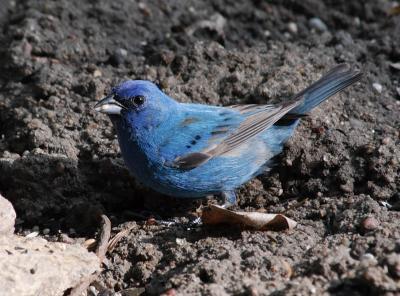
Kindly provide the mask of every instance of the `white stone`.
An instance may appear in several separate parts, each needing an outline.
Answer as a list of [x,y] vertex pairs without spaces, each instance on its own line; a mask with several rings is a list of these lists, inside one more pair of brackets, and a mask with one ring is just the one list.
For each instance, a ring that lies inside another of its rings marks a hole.
[[0,195],[0,236],[5,235],[10,235],[14,232],[14,228],[16,216],[16,213],[11,203],[6,199]]
[[2,295],[35,296],[33,295],[50,296],[63,295],[67,289],[75,287],[83,278],[88,276],[95,272],[100,270],[99,260],[94,253],[90,253],[84,248],[77,244],[69,244],[49,242],[41,238],[26,238],[13,235],[11,236],[0,236],[0,290]]
[[377,83],[373,83],[372,86],[378,93],[382,93],[383,88],[381,84]]
[[298,33],[298,29],[297,24],[293,22],[289,22],[288,25],[288,29],[291,33],[296,34]]
[[309,26],[321,32],[325,32],[328,31],[328,27],[327,26],[320,18],[314,17],[309,20]]

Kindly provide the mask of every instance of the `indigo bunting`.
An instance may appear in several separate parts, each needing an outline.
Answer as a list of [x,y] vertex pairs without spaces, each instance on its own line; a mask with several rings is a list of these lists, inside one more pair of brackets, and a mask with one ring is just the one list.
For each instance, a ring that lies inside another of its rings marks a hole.
[[108,114],[116,130],[122,155],[128,168],[135,178],[145,185],[161,193],[171,196],[190,198],[200,198],[212,194],[221,196],[227,205],[236,203],[235,189],[244,183],[258,175],[269,170],[273,164],[273,157],[281,152],[284,144],[293,133],[301,118],[308,115],[308,112],[328,98],[356,82],[362,77],[362,73],[353,69],[348,64],[340,64],[327,73],[322,78],[294,96],[286,102],[276,105],[263,105],[253,104],[222,107],[201,104],[179,103],[164,93],[153,82],[141,80],[128,80],[112,89],[111,93],[95,105],[95,110]]

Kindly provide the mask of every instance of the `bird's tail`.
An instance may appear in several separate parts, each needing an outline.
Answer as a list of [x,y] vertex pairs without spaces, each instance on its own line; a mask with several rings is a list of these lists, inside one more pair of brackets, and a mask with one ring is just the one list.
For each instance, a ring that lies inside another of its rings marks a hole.
[[307,113],[317,106],[325,100],[361,79],[362,75],[360,71],[352,69],[348,64],[339,64],[314,83],[294,96],[291,100],[303,100],[303,102],[289,112],[283,119],[297,118],[307,115]]

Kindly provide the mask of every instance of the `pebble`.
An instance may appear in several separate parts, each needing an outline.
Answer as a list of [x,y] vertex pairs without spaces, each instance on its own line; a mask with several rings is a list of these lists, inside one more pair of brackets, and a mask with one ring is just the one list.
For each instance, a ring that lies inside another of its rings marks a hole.
[[59,236],[59,237],[58,241],[61,242],[69,244],[73,244],[75,241],[74,239],[70,238],[67,234],[61,233]]
[[35,148],[32,150],[32,154],[37,154],[35,155],[40,154],[45,154],[44,150],[40,148]]
[[138,5],[139,10],[146,16],[151,16],[151,11],[147,5],[143,2],[139,2]]
[[98,69],[96,69],[95,71],[94,69],[93,76],[96,77],[101,77],[102,76],[102,72]]
[[48,228],[46,228],[42,230],[42,234],[44,235],[48,235],[50,233],[50,229]]
[[374,255],[370,253],[365,253],[361,256],[360,260],[373,261],[377,260],[376,259]]
[[321,218],[323,218],[327,216],[327,212],[326,209],[320,209],[319,213]]
[[361,228],[362,232],[366,233],[367,232],[372,231],[378,228],[379,226],[379,221],[373,217],[367,217],[363,219],[360,226],[361,226]]
[[56,118],[56,113],[55,112],[51,110],[47,110],[47,116],[49,119],[53,119]]
[[32,129],[36,129],[40,128],[43,124],[41,120],[36,118],[32,119],[28,124],[28,127]]
[[328,31],[328,27],[327,26],[320,18],[314,17],[309,20],[309,23],[310,27],[315,29],[321,32],[325,32]]
[[33,238],[38,236],[39,234],[39,232],[34,232],[36,231],[32,232],[26,235],[25,237],[28,238]]
[[128,53],[127,50],[120,48],[119,48],[115,50],[111,56],[110,59],[111,64],[115,66],[118,66],[124,63],[126,59]]
[[354,20],[354,25],[358,27],[359,26],[361,25],[361,22],[359,17],[355,17]]
[[120,48],[119,47],[116,51],[116,53],[125,58],[126,58],[128,53],[127,50]]
[[377,83],[373,83],[372,86],[375,90],[377,93],[382,93],[383,88],[381,84]]
[[387,262],[389,273],[394,277],[398,279],[400,279],[400,254],[392,253],[387,258]]
[[298,29],[297,24],[293,22],[289,22],[287,26],[288,26],[288,29],[291,33],[296,34],[298,33]]
[[185,239],[177,238],[176,237],[176,241],[177,245],[181,246],[185,244],[186,242],[186,240]]
[[392,205],[389,203],[385,201],[380,201],[379,204],[386,208],[390,209],[391,207],[392,209]]
[[391,138],[390,137],[386,137],[382,139],[382,143],[383,145],[387,145],[391,142]]
[[345,184],[341,184],[340,187],[341,190],[346,193],[350,193],[353,192],[353,188],[354,189],[352,184],[351,183],[347,183]]

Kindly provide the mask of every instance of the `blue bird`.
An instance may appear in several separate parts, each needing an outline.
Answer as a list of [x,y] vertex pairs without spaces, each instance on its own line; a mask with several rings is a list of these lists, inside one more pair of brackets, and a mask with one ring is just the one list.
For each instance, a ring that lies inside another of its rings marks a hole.
[[328,98],[361,79],[362,73],[353,69],[346,64],[340,64],[327,73],[322,78],[294,96],[287,102],[276,105],[236,105],[224,107],[185,103],[179,103],[164,93],[152,82],[140,80],[129,80],[112,89],[111,93],[95,105],[95,110],[108,114],[116,130],[122,155],[128,168],[135,178],[145,185],[161,193],[171,196],[190,198],[200,198],[212,194],[221,196],[227,205],[236,203],[235,189],[256,176],[269,170],[272,165],[272,158],[282,151],[284,143],[290,138],[299,122],[300,118],[305,116],[315,107]]

